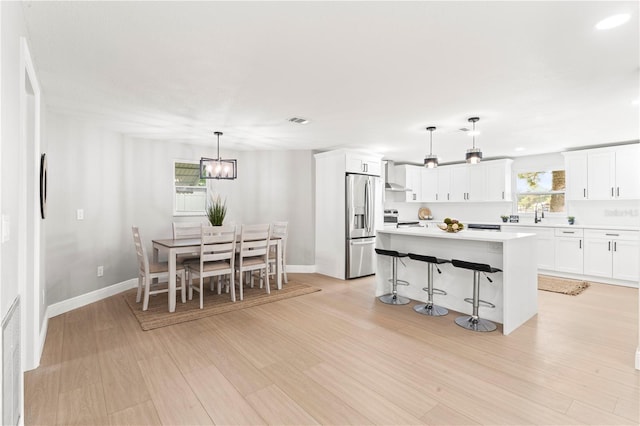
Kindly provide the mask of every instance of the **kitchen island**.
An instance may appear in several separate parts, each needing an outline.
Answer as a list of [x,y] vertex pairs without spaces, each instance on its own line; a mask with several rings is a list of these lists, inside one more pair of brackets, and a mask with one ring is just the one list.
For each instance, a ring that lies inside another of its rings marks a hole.
[[[386,229],[377,231],[376,248],[433,256],[449,260],[453,259],[488,264],[503,271],[490,275],[493,284],[480,274],[480,299],[495,304],[495,308],[480,307],[479,316],[502,325],[503,334],[507,335],[537,314],[537,268],[535,234],[502,232],[463,231],[456,233],[448,233],[436,228],[416,228]],[[455,267],[448,263],[440,265],[441,275],[434,271],[434,286],[447,292],[446,296],[434,295],[434,303],[460,313],[471,314],[473,306],[463,300],[473,295],[473,272]],[[417,301],[427,302],[427,293],[421,289],[427,286],[427,264],[405,258],[398,268],[398,278],[409,282],[410,286],[398,286],[398,294]],[[391,261],[387,256],[377,256],[376,297],[391,292]],[[450,315],[452,322],[457,315],[453,311]]]

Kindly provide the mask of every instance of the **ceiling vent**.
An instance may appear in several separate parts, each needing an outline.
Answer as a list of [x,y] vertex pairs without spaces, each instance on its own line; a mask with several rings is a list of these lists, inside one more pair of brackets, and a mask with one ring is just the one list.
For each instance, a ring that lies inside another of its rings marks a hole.
[[304,118],[298,117],[293,117],[289,119],[288,120],[288,121],[293,123],[300,124],[308,124],[309,122],[309,120]]

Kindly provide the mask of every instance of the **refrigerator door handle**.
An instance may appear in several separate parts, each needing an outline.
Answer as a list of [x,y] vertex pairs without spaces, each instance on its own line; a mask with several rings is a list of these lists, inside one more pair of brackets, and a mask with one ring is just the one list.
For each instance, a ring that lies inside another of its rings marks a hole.
[[351,241],[350,244],[353,245],[368,245],[375,244],[375,240],[370,240],[368,241]]
[[365,215],[364,216],[364,226],[366,230],[366,231],[368,235],[370,231],[369,226],[369,188],[370,182],[368,179],[365,183],[364,200]]
[[366,216],[366,221],[367,235],[373,235],[373,223],[374,219],[373,214],[374,214],[373,205],[373,178],[368,178],[365,187],[365,192],[366,196],[365,200]]

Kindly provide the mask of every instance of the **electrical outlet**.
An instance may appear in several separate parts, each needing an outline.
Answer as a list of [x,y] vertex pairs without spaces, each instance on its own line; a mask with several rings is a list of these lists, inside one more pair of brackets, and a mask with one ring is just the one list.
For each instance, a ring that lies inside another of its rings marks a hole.
[[103,266],[98,266],[97,271],[97,275],[98,277],[102,277],[104,274],[104,270]]
[[77,220],[83,220],[84,218],[84,210],[82,209],[77,209]]

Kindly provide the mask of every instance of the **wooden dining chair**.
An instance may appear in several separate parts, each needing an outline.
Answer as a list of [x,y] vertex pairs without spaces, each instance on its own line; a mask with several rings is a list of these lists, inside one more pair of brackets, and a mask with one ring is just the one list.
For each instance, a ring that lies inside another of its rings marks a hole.
[[[282,252],[281,255],[281,263],[279,266],[280,270],[283,275],[284,282],[288,284],[288,279],[286,271],[286,250],[288,234],[288,222],[284,221],[282,222],[274,222],[272,225],[271,236],[280,238],[280,244]],[[269,251],[269,273],[275,277],[277,256],[276,247],[272,245]]]
[[[173,239],[200,238],[201,232],[202,225],[208,225],[207,223],[199,222],[172,222],[173,234]],[[178,254],[176,261],[177,263],[182,264],[185,262],[198,259],[198,252],[192,252],[194,253]]]
[[270,291],[268,270],[269,260],[269,244],[271,224],[258,224],[256,225],[241,225],[241,229],[235,268],[238,274],[239,298],[243,301],[243,275],[247,272],[260,271],[260,280],[264,282],[264,286],[268,295]]
[[[220,277],[225,275],[229,275],[229,286],[231,293],[231,301],[236,302],[234,276],[236,240],[236,227],[232,225],[230,226],[207,226],[203,225],[201,228],[201,244],[198,260],[192,260],[184,263],[188,269],[189,283],[189,300],[192,300],[194,290],[198,291],[200,296],[200,309],[203,309],[203,281],[205,277]],[[199,278],[199,286],[193,286],[193,277]],[[218,284],[218,294],[220,294],[221,288],[221,283],[219,279]]]
[[[138,286],[136,302],[140,303],[144,291],[143,311],[148,310],[149,296],[153,294],[168,293],[168,283],[152,283],[156,279],[160,280],[164,278],[168,279],[168,262],[149,262],[145,247],[142,241],[138,227],[133,226],[132,229],[139,268],[138,275]],[[176,286],[176,291],[181,289],[182,302],[186,304],[186,288],[185,271],[183,266],[176,264],[176,274],[179,279],[180,287]],[[163,285],[167,285],[167,288],[157,288]],[[151,289],[152,286],[156,289]]]

